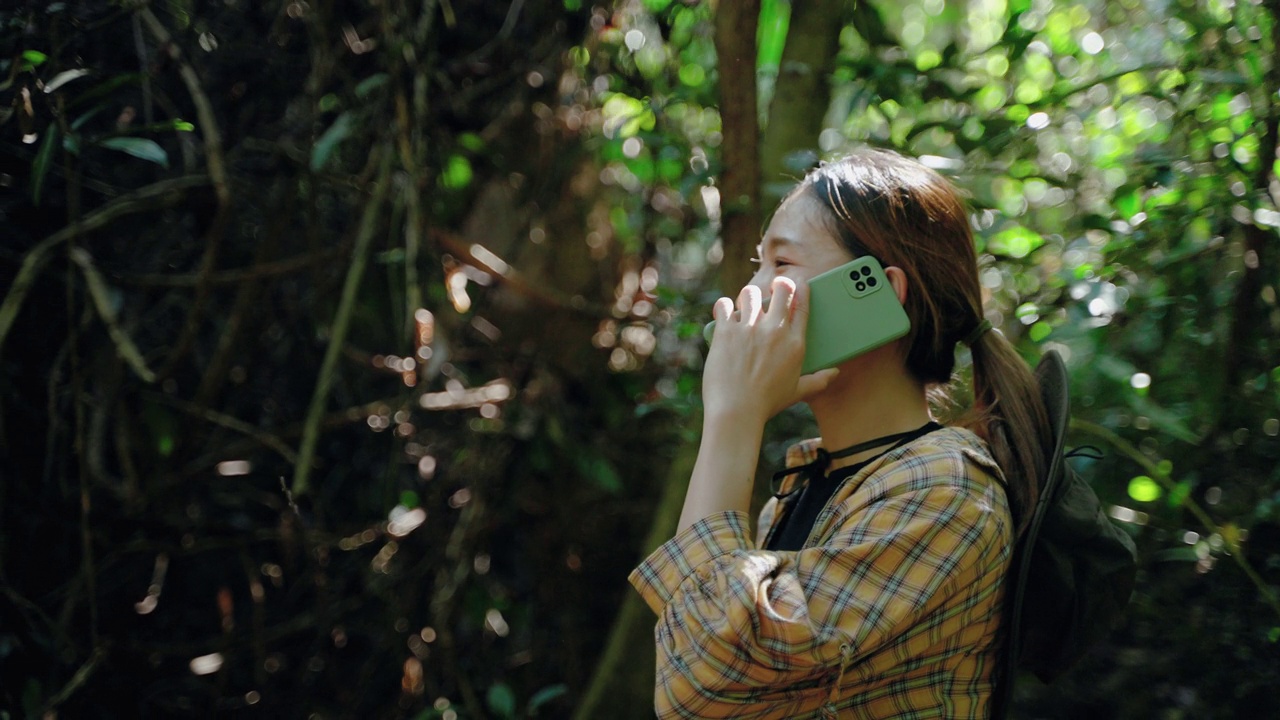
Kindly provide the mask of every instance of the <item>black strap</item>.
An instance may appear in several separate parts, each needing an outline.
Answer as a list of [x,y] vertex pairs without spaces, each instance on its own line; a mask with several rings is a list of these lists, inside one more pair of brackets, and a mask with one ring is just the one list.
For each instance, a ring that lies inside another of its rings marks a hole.
[[832,461],[882,446],[892,444],[897,445],[942,427],[935,422],[931,421],[920,427],[909,431],[884,436],[853,445],[832,453],[820,447],[817,450],[817,457],[811,462],[777,472],[773,475],[772,482],[773,495],[780,498],[791,493],[779,494],[777,489],[780,479],[792,474],[803,473],[809,478],[825,476]]
[[[807,479],[800,490],[780,497],[776,520],[765,541],[765,548],[771,550],[801,550],[818,517],[838,488],[848,478],[856,474],[876,459],[907,443],[942,427],[938,423],[930,422],[914,430],[886,436],[852,446],[833,453],[828,453],[820,449],[818,458],[810,463],[775,474],[775,479],[797,472],[805,472]],[[827,473],[831,460],[886,445],[891,446],[872,457]]]

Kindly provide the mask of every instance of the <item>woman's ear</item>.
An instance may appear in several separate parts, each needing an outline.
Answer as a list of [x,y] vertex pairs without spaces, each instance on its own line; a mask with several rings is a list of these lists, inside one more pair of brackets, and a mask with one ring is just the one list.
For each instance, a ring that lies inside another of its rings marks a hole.
[[886,275],[900,303],[905,306],[908,290],[908,285],[907,278],[904,271],[900,268],[896,266],[891,266],[884,269]]

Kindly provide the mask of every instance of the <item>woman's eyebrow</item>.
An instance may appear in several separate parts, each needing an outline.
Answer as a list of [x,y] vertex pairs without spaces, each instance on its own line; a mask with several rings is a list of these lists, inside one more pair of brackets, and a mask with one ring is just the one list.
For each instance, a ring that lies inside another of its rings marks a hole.
[[763,255],[766,249],[775,253],[783,248],[795,246],[797,244],[795,240],[786,237],[776,236],[772,236],[767,238],[757,245],[756,251],[758,255]]

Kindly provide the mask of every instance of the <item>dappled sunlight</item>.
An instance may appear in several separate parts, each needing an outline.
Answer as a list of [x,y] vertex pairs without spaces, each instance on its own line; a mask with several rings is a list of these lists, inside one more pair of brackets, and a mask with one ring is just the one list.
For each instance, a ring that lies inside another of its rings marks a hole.
[[219,476],[241,476],[249,474],[252,470],[252,462],[245,460],[231,460],[218,463],[215,470]]
[[474,388],[464,388],[460,382],[453,380],[446,384],[446,391],[422,394],[419,398],[419,405],[425,410],[453,410],[488,406],[495,408],[499,404],[512,398],[512,389],[508,380],[495,380],[483,386]]
[[[1019,692],[1019,716],[1081,715],[1105,706],[1120,717],[1248,715],[1273,695],[1269,661],[1280,638],[1280,499],[1277,239],[1280,235],[1280,101],[1275,4],[1222,1],[909,0],[827,4],[764,0],[742,57],[722,58],[716,45],[744,27],[716,27],[737,4],[667,0],[476,3],[125,3],[22,3],[0,11],[0,124],[6,234],[0,257],[0,461],[16,480],[0,491],[0,594],[13,609],[0,631],[0,705],[23,717],[235,715],[441,718],[599,717],[654,701],[627,638],[650,636],[652,616],[618,611],[626,569],[648,550],[695,458],[706,325],[716,296],[736,293],[742,249],[756,244],[761,228],[733,229],[745,217],[762,216],[814,165],[863,146],[896,149],[953,181],[967,199],[983,314],[1027,361],[1054,350],[1071,374],[1071,447],[1093,442],[1102,452],[1070,460],[1142,554],[1138,586],[1125,621],[1068,679]],[[770,422],[759,471],[775,470],[789,441],[814,429],[801,408]],[[956,402],[971,392],[973,353],[958,349]],[[739,69],[760,95],[725,91]],[[753,116],[755,154],[734,144]]]

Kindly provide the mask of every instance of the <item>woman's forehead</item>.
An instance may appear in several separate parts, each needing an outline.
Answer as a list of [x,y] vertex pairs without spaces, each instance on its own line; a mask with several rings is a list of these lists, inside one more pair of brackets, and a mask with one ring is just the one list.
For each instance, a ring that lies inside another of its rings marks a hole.
[[833,234],[827,209],[807,192],[800,192],[785,199],[777,209],[760,243],[760,251],[776,250],[784,247],[814,251],[826,251],[843,249],[840,243]]

